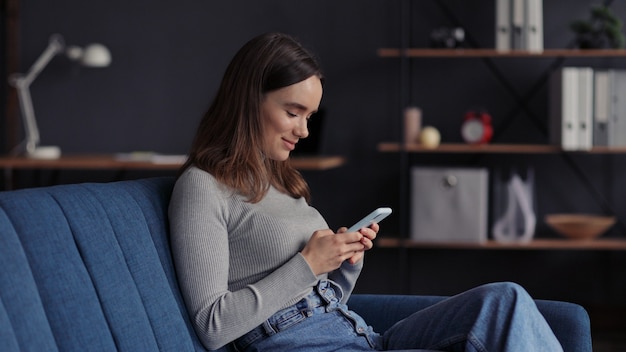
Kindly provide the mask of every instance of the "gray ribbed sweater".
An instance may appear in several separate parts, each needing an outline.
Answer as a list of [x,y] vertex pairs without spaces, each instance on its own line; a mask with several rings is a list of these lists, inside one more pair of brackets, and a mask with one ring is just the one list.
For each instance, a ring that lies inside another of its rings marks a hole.
[[343,287],[345,301],[351,292],[362,268],[362,261],[353,266],[346,261],[339,270],[316,277],[300,253],[308,240],[315,230],[328,228],[327,224],[317,210],[310,206],[301,198],[297,199],[271,188],[266,196],[257,204],[246,202],[245,198],[217,182],[212,175],[192,166],[184,172],[176,182],[169,207],[169,216],[171,231],[171,243],[176,270],[185,303],[197,333],[204,345],[210,349],[218,348],[241,336],[263,322],[280,309],[293,304],[305,296],[320,279],[328,277]]

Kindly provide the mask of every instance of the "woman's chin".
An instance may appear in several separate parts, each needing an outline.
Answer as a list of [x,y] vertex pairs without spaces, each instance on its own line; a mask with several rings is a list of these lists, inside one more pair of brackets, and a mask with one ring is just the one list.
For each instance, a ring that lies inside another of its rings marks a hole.
[[282,154],[282,153],[278,155],[273,155],[269,157],[271,159],[275,161],[285,161],[289,159],[290,157],[290,152],[289,152]]

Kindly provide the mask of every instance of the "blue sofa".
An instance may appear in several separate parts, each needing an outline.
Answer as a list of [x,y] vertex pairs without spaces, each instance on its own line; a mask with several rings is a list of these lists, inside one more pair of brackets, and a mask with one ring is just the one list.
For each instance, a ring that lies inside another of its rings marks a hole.
[[[0,351],[204,351],[193,331],[178,288],[168,244],[167,206],[174,178],[148,178],[139,180],[96,184],[92,183],[66,185],[0,192]],[[443,297],[354,294],[349,304],[379,331],[383,331],[392,324],[412,312],[437,302]],[[586,312],[580,305],[554,301],[537,301],[538,305],[567,351],[591,351],[590,321]]]

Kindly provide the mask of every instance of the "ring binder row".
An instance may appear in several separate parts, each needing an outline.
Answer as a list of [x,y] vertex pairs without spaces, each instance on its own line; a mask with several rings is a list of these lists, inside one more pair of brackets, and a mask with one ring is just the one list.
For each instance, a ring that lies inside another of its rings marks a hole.
[[495,28],[496,36],[495,40],[496,44],[496,50],[500,51],[519,50],[526,50],[532,52],[543,52],[543,0],[496,0],[496,24]]
[[563,150],[573,151],[578,150],[582,151],[590,150],[594,147],[626,147],[626,69],[594,69],[590,67],[563,67],[553,73],[550,79],[549,104],[550,134],[551,144],[560,145]]

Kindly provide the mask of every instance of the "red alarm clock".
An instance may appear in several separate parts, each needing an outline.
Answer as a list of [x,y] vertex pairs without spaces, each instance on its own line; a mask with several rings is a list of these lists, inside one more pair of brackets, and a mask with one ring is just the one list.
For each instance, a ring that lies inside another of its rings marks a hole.
[[493,136],[493,128],[491,122],[491,116],[487,113],[483,111],[475,112],[477,111],[470,111],[465,114],[461,129],[461,134],[465,142],[472,144],[481,144],[488,143]]

